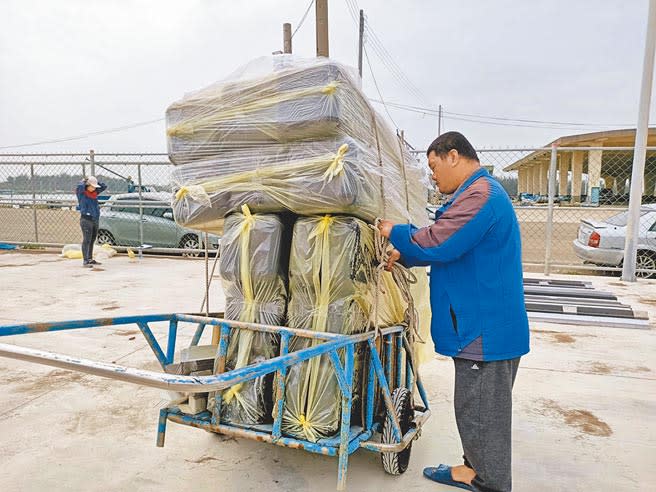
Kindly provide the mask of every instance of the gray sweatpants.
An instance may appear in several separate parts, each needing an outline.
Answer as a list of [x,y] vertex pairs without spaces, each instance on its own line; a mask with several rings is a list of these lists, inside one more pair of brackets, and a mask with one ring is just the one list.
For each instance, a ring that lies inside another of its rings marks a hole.
[[512,411],[512,390],[520,359],[485,362],[454,358],[455,368],[455,391],[454,398],[455,414],[464,454],[465,464],[476,471],[476,476],[472,483],[473,490],[480,492],[510,492],[512,487],[511,470],[511,433]]

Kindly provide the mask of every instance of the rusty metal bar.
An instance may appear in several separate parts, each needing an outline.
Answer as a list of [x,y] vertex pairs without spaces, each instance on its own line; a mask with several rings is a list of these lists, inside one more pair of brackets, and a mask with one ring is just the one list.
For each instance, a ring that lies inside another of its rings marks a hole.
[[431,410],[426,410],[415,417],[414,425],[403,437],[400,442],[393,444],[386,444],[374,441],[362,441],[359,446],[370,451],[387,453],[392,452],[397,453],[402,451],[415,439],[416,439],[426,421],[431,417]]
[[[283,417],[285,400],[286,380],[287,368],[283,367],[276,372],[276,379],[277,383],[276,388],[276,411],[274,420],[272,433],[274,442],[280,438],[282,434],[281,430]],[[287,334],[281,334],[280,356],[284,356],[288,354],[290,336]]]

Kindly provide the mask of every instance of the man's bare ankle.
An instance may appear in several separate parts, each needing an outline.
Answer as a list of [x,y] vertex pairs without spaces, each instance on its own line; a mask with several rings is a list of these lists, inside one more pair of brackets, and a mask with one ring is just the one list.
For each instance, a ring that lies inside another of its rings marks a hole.
[[465,465],[452,466],[451,471],[452,479],[456,481],[471,485],[472,480],[476,477],[476,472],[471,468]]

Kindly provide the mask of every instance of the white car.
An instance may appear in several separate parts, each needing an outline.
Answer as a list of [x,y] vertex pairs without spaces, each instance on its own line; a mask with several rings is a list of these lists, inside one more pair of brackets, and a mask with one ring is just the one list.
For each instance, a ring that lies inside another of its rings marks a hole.
[[[577,239],[573,241],[573,248],[578,257],[587,262],[603,266],[617,267],[622,266],[628,217],[628,212],[624,211],[603,221],[581,220]],[[650,204],[641,207],[636,268],[654,271],[652,272],[638,272],[637,276],[645,278],[656,276],[656,205]]]

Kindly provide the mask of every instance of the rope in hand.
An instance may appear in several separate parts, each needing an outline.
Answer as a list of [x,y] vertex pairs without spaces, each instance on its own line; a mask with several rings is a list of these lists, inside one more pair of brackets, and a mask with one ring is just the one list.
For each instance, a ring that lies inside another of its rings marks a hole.
[[[404,323],[407,327],[409,341],[412,345],[415,339],[421,343],[426,343],[421,337],[418,330],[418,314],[415,307],[413,297],[409,286],[418,282],[415,274],[408,268],[395,261],[390,271],[393,280],[399,289],[401,295],[407,306],[404,315]],[[382,284],[382,275],[386,268],[392,248],[389,240],[381,235],[379,228],[380,219],[376,219],[374,225],[368,225],[374,230],[374,253],[378,263],[375,269],[376,285],[376,293],[374,301],[374,326],[377,338],[380,334],[380,328],[378,319],[378,308],[380,293],[385,293]]]

